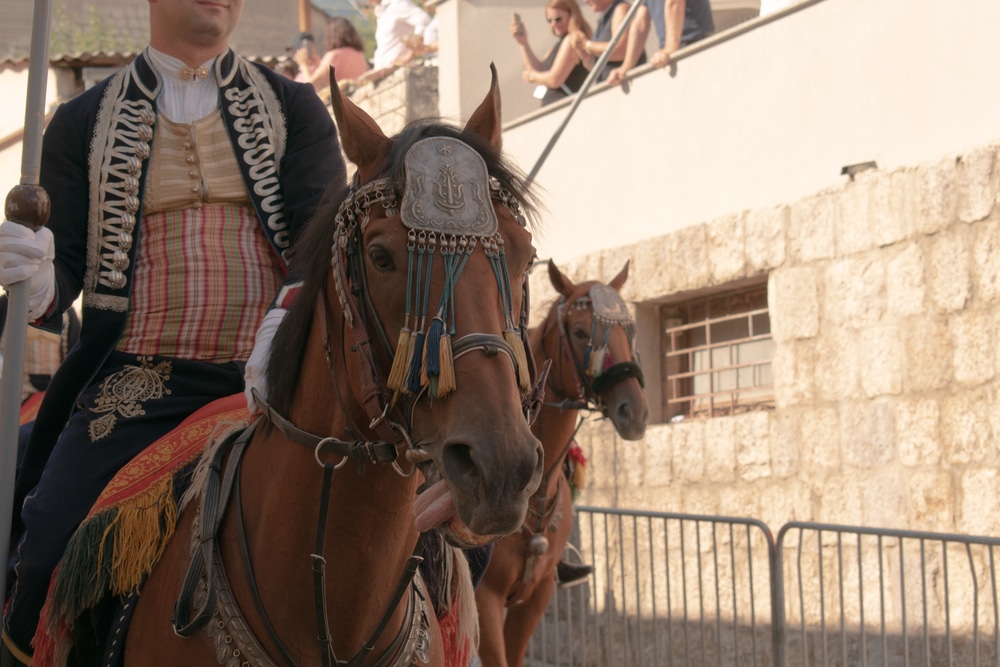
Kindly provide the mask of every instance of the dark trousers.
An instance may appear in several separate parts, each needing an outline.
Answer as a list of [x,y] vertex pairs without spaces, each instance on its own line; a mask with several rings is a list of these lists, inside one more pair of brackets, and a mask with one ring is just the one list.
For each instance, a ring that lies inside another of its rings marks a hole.
[[[189,415],[215,399],[243,392],[243,364],[237,362],[221,365],[155,357],[138,359],[132,356],[115,353],[97,380],[81,394],[77,407],[54,445],[36,487],[28,494],[21,509],[22,531],[8,565],[7,581],[14,583],[3,622],[5,635],[28,655],[51,576],[73,534],[112,477],[142,450],[180,424]],[[40,446],[30,440],[28,447]]]

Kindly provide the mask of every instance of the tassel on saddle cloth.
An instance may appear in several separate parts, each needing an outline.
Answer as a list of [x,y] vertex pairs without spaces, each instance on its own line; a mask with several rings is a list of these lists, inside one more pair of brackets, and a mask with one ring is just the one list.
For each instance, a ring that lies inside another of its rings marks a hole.
[[162,554],[173,533],[180,508],[179,499],[191,481],[190,476],[206,446],[212,441],[246,427],[250,420],[243,393],[212,402],[193,414],[174,430],[147,448],[120,471],[106,488],[71,540],[51,580],[50,589],[34,641],[34,665],[41,667],[64,663],[72,647],[75,621],[108,593],[121,596],[137,591]]

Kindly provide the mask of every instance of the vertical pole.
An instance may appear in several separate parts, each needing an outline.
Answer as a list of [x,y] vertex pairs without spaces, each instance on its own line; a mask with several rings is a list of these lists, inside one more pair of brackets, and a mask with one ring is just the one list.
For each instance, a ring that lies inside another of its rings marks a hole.
[[[49,32],[52,0],[35,0],[32,26],[22,159],[21,182],[7,195],[4,214],[8,220],[37,229],[44,225],[49,216],[49,198],[38,184],[41,154],[41,139],[44,122],[49,60]],[[6,591],[6,567],[10,550],[14,487],[21,391],[23,379],[28,307],[28,281],[11,285],[5,331],[4,362],[0,379],[0,557],[0,595]]]
[[628,30],[632,20],[639,7],[644,4],[642,0],[633,0],[632,4],[625,17],[617,33],[613,35],[607,47],[595,63],[578,92],[574,95],[574,99],[565,116],[546,145],[526,178],[528,184],[533,182],[545,161],[580,104],[595,82],[609,59],[612,52],[622,37]]
[[310,0],[299,0],[298,6],[299,8],[299,27],[300,31],[305,32],[312,33],[311,26],[311,4]]

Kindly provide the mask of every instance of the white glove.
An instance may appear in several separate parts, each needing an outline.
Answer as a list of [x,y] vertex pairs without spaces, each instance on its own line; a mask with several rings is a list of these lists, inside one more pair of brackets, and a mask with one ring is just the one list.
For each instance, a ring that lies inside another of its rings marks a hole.
[[14,284],[29,280],[29,320],[34,320],[44,315],[50,306],[55,295],[55,286],[53,260],[55,255],[53,234],[46,228],[42,227],[36,232],[29,228],[12,221],[6,220],[0,226],[0,285],[9,290]]
[[271,342],[278,327],[288,311],[282,308],[273,308],[266,313],[257,331],[253,349],[246,364],[244,377],[245,385],[245,395],[249,412],[255,414],[260,411],[252,395],[254,389],[261,398],[266,400],[266,371],[271,349]]

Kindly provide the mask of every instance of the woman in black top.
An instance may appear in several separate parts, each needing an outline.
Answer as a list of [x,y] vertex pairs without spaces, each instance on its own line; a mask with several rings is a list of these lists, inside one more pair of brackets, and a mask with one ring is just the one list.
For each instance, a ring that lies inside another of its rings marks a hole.
[[546,7],[546,17],[553,34],[559,39],[543,59],[539,59],[528,44],[526,30],[519,16],[514,14],[511,25],[512,36],[520,45],[524,67],[523,77],[526,82],[538,85],[535,96],[541,99],[542,106],[575,93],[582,85],[588,73],[566,37],[571,31],[580,31],[588,36],[592,36],[592,29],[583,17],[576,0],[550,0]]

